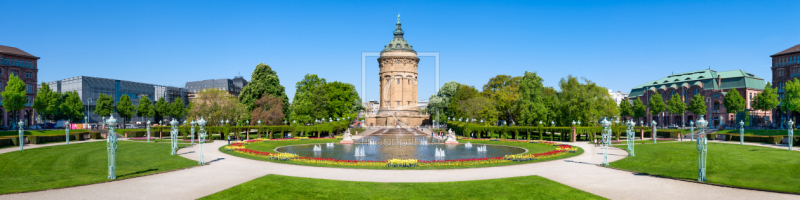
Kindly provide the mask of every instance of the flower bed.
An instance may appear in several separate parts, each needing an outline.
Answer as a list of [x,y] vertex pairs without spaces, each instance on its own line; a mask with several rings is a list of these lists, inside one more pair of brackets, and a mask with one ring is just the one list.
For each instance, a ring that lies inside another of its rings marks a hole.
[[452,166],[478,165],[511,162],[522,162],[554,157],[577,152],[577,148],[569,145],[548,141],[508,140],[501,140],[509,142],[526,142],[551,145],[555,147],[555,150],[547,152],[541,153],[522,155],[524,154],[507,155],[502,157],[480,158],[451,160],[444,160],[422,161],[414,159],[391,159],[387,161],[371,161],[343,160],[330,158],[304,157],[289,153],[278,153],[264,152],[247,149],[245,145],[258,142],[279,141],[285,141],[291,139],[257,139],[240,142],[235,142],[228,146],[224,147],[225,150],[252,156],[274,160],[287,161],[293,161],[314,164],[335,165],[344,166],[401,167],[429,167]]

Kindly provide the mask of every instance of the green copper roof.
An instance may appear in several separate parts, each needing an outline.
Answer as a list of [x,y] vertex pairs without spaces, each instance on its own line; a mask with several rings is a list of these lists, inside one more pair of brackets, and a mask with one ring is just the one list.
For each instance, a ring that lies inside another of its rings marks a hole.
[[[721,89],[744,88],[758,89],[763,90],[766,84],[763,79],[754,75],[741,70],[735,70],[720,72],[708,69],[706,70],[702,70],[676,74],[671,75],[664,78],[644,83],[632,89],[629,95],[629,98],[640,96],[644,94],[646,90],[655,90],[678,86],[683,87],[689,87],[695,85],[701,86],[705,90]],[[719,76],[721,84],[719,86],[716,80]]]
[[396,28],[393,33],[394,34],[394,38],[390,41],[389,45],[386,45],[384,50],[383,51],[383,52],[388,51],[398,50],[416,52],[413,50],[413,46],[408,44],[403,37],[404,33],[404,32],[401,27],[400,19],[400,15],[398,15],[398,20],[396,24]]

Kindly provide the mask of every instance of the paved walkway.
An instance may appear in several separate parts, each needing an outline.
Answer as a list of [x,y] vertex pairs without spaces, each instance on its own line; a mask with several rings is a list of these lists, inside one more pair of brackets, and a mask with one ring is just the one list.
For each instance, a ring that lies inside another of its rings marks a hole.
[[[216,150],[227,143],[215,142],[207,145],[205,158],[209,165],[166,173],[97,184],[36,192],[6,195],[1,195],[0,199],[194,199],[203,197],[268,174],[337,180],[380,182],[439,182],[477,180],[534,175],[538,175],[581,190],[612,199],[798,199],[800,196],[721,187],[675,180],[639,175],[628,172],[595,166],[602,161],[602,149],[586,142],[568,143],[585,149],[584,154],[567,159],[538,163],[486,168],[440,170],[377,170],[330,168],[292,165],[253,160],[228,155]],[[198,159],[198,144],[178,151],[181,156],[194,160]],[[612,147],[609,151],[609,161],[615,161],[627,157],[627,152]]]

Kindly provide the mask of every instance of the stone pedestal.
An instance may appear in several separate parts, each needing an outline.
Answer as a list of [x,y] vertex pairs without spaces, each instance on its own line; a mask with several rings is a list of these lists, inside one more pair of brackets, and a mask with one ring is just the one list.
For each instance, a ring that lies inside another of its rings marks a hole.
[[340,141],[340,144],[354,144],[354,141],[352,140],[344,140]]
[[457,141],[453,141],[447,140],[449,141],[445,141],[445,144],[459,144],[459,142]]
[[576,132],[576,127],[572,127],[571,141],[574,142],[576,142],[577,135]]

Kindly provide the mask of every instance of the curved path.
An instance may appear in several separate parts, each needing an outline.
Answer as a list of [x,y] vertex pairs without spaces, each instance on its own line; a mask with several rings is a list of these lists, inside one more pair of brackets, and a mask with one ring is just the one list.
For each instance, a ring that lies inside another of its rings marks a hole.
[[[629,172],[596,166],[602,161],[601,148],[584,142],[568,143],[585,149],[585,153],[575,157],[547,162],[485,168],[438,170],[376,170],[315,167],[284,164],[253,160],[228,155],[216,150],[227,143],[220,141],[205,145],[205,157],[209,165],[153,175],[84,186],[18,194],[0,195],[0,199],[98,199],[102,198],[117,199],[195,199],[209,195],[268,174],[276,174],[290,176],[338,180],[380,182],[439,182],[477,180],[534,175],[538,175],[578,189],[612,199],[788,199],[796,199],[800,196],[794,195],[729,188],[633,174]],[[198,145],[181,149],[178,153],[182,156],[194,160],[198,159]],[[609,161],[619,160],[627,156],[626,152],[620,149],[612,148],[609,152]]]

